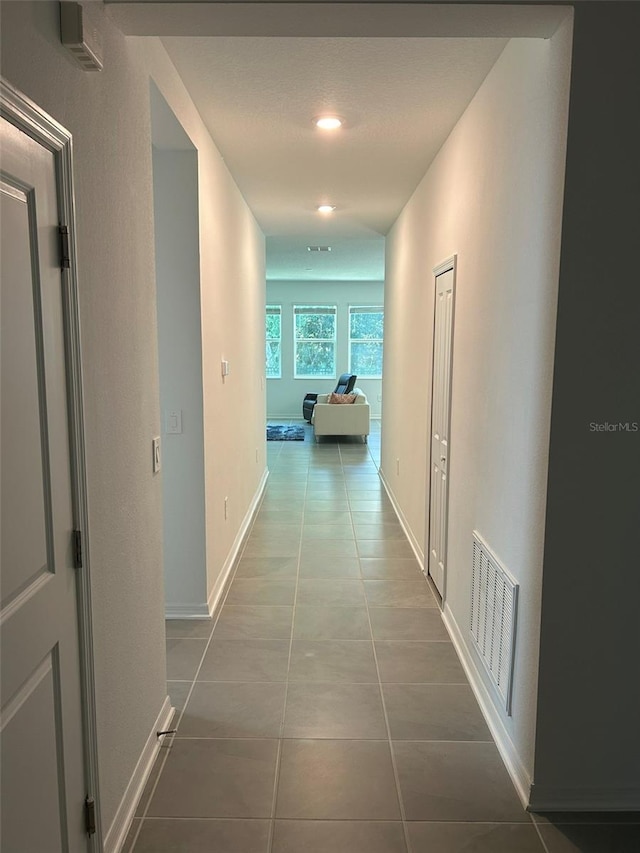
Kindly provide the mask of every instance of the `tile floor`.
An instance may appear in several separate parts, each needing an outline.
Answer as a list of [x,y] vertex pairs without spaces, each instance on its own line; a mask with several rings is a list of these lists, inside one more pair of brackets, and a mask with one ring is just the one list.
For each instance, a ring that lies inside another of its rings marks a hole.
[[308,426],[305,441],[268,443],[269,480],[265,496],[218,617],[211,621],[172,621],[167,624],[168,689],[176,710],[177,735],[164,743],[124,847],[128,853],[478,853],[627,853],[640,850],[640,817],[556,816],[553,822],[524,812],[441,621],[436,599],[424,578],[376,474],[380,433],[376,423],[368,446],[351,439],[314,441]]

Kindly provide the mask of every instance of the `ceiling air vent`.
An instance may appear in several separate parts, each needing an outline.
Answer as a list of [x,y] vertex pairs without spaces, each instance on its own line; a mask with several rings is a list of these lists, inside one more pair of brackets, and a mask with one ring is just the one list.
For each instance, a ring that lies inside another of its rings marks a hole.
[[331,252],[332,250],[330,246],[320,246],[307,246],[307,252]]

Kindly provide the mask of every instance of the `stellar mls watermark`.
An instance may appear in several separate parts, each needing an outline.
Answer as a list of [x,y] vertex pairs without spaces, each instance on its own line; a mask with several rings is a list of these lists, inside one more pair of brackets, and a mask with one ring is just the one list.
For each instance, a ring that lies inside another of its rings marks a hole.
[[604,422],[591,422],[589,425],[590,432],[623,433],[623,432],[632,433],[637,433],[640,429],[640,423],[633,421],[620,421],[610,422],[606,421]]

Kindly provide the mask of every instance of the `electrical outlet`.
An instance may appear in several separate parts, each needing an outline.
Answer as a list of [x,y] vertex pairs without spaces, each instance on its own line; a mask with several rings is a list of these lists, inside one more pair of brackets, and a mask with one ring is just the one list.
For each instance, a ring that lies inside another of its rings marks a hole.
[[161,469],[160,437],[154,437],[152,441],[152,451],[153,469],[153,473],[158,473]]

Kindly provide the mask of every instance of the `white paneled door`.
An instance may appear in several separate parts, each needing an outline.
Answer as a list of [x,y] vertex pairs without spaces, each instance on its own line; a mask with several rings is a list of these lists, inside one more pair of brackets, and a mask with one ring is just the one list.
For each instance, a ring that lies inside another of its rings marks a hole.
[[73,499],[68,418],[63,284],[58,243],[58,202],[54,154],[3,118],[1,122],[1,233],[1,553],[0,576],[1,686],[0,740],[2,829],[0,848],[8,853],[85,853],[88,843],[84,820],[85,787],[77,599],[73,543]]
[[450,411],[455,267],[452,261],[436,269],[432,397],[430,491],[428,540],[428,571],[440,594],[444,599],[446,564],[448,507],[448,488],[450,441]]

